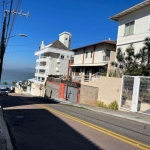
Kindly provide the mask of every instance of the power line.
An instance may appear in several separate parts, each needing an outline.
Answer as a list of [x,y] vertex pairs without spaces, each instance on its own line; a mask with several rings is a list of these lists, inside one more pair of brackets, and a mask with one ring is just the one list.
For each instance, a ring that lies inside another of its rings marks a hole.
[[[22,32],[25,26],[27,20],[26,19],[22,27],[21,32]],[[31,8],[33,5],[34,0],[32,0],[31,4],[29,8],[30,11],[31,9]],[[19,38],[18,36],[16,44],[14,45],[17,45]],[[15,49],[16,46],[13,48]],[[11,56],[11,55],[10,54],[10,56]]]

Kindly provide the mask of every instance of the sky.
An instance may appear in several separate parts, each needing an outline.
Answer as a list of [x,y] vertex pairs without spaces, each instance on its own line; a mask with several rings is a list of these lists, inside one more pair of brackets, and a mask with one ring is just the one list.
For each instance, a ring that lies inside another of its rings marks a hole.
[[35,51],[37,51],[42,41],[44,41],[45,46],[46,45],[58,39],[59,39],[59,34],[65,31],[72,33],[72,38],[71,49],[90,44],[98,42],[109,39],[113,40],[117,40],[118,23],[109,19],[112,16],[143,1],[144,0],[81,0],[22,0],[20,8],[24,13],[30,12],[30,16],[27,18],[24,16],[19,16],[18,14],[11,36],[22,33],[27,35],[27,37],[23,37],[17,36],[10,38],[6,51],[4,59],[4,64],[3,68],[35,68],[36,61],[36,57],[34,55]]

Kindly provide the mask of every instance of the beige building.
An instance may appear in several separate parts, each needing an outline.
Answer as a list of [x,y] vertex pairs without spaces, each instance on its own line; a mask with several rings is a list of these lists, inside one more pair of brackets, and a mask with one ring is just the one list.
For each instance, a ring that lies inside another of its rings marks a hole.
[[72,76],[77,76],[88,75],[93,76],[91,75],[97,74],[101,75],[101,73],[107,73],[109,69],[110,70],[113,70],[113,68],[110,64],[110,62],[115,61],[116,46],[116,42],[115,41],[107,40],[108,41],[104,41],[97,43],[85,46],[79,48],[73,49],[74,53],[74,61],[72,65],[71,63],[71,72]]

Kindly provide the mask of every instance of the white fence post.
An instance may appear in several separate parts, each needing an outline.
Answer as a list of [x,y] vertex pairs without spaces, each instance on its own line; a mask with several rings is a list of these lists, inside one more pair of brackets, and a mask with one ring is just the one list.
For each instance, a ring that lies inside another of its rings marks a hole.
[[122,106],[122,96],[124,83],[124,74],[122,77],[121,86],[120,99],[119,108],[123,107]]
[[138,106],[139,90],[140,84],[140,80],[139,76],[135,76],[134,79],[133,91],[132,100],[132,104],[131,111],[133,112],[137,112]]

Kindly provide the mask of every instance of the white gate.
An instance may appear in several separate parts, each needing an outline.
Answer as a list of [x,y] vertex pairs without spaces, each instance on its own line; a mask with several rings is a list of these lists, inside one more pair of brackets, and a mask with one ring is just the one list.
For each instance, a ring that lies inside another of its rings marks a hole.
[[133,112],[140,112],[148,114],[150,114],[150,77],[140,76],[123,76],[122,81],[122,87],[121,92],[122,90],[120,101],[120,108],[121,108],[132,111]]

